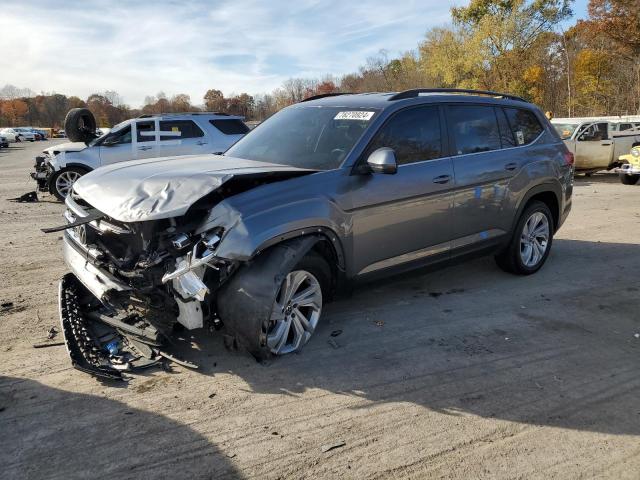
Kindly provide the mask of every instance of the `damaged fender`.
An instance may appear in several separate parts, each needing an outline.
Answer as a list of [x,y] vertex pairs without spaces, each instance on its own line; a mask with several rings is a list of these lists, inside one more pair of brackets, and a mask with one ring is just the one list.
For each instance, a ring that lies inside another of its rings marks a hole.
[[220,289],[218,299],[218,312],[222,321],[231,334],[235,336],[237,342],[259,360],[269,356],[269,351],[266,345],[266,337],[268,324],[279,288],[287,275],[311,249],[314,245],[323,240],[323,236],[311,235],[277,244],[240,268]]

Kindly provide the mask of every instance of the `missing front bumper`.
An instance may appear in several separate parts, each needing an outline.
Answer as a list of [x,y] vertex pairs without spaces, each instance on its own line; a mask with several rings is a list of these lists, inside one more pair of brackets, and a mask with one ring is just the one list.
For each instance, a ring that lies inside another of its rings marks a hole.
[[62,330],[67,350],[74,368],[97,377],[110,380],[127,380],[121,372],[138,370],[163,363],[169,360],[189,368],[198,368],[194,364],[180,360],[162,350],[165,338],[154,326],[140,318],[123,316],[104,308],[93,294],[84,287],[73,273],[68,273],[61,279],[59,287],[59,311]]

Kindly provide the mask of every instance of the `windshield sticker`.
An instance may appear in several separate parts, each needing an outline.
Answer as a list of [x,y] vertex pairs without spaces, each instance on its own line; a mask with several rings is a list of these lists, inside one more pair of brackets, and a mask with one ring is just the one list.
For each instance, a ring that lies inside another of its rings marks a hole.
[[334,120],[348,120],[367,121],[371,119],[375,112],[367,111],[340,111],[334,118]]
[[519,130],[516,132],[517,141],[519,145],[523,145],[525,143],[523,131]]

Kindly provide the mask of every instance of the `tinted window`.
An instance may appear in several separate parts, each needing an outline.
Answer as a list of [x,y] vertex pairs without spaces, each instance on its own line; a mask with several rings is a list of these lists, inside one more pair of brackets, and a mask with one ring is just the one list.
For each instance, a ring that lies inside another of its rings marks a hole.
[[246,134],[250,129],[241,120],[235,119],[219,119],[215,120],[211,120],[209,121],[213,126],[226,135],[235,135]]
[[160,122],[160,128],[161,132],[172,132],[172,135],[161,135],[159,140],[177,140],[191,138],[196,138],[204,136],[203,131],[191,120],[167,120]]
[[483,152],[501,149],[500,133],[494,108],[489,106],[466,106],[458,105],[449,107],[449,121],[455,144],[455,151],[457,155]]
[[381,147],[389,147],[395,151],[397,161],[399,165],[438,158],[442,157],[442,150],[441,131],[438,107],[422,107],[405,110],[397,113],[382,127],[368,148],[365,157],[372,152]]
[[506,108],[504,109],[513,132],[517,145],[525,145],[534,141],[542,132],[543,128],[536,117],[534,113],[528,110],[513,108]]
[[495,111],[497,116],[500,133],[502,148],[508,148],[516,146],[516,142],[512,131],[509,124],[506,116],[504,112],[501,108],[496,108]]
[[140,121],[136,123],[137,135],[137,142],[151,142],[155,141],[155,121]]
[[633,125],[630,123],[623,123],[619,125],[619,131],[621,131],[628,130],[633,128]]

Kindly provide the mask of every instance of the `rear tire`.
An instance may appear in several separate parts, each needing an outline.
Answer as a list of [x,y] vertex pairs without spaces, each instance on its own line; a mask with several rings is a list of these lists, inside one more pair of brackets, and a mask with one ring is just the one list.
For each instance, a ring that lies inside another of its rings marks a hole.
[[59,200],[63,202],[65,201],[66,197],[71,191],[73,184],[82,176],[89,172],[85,170],[77,167],[69,167],[54,173],[49,182],[49,191]]
[[524,210],[518,221],[509,245],[495,257],[496,262],[500,268],[507,272],[522,275],[529,275],[538,271],[546,261],[551,250],[554,228],[553,217],[549,208],[545,203],[538,201],[532,201]]
[[636,174],[627,174],[621,173],[619,176],[621,183],[625,185],[636,185],[636,184],[640,178],[640,175]]

